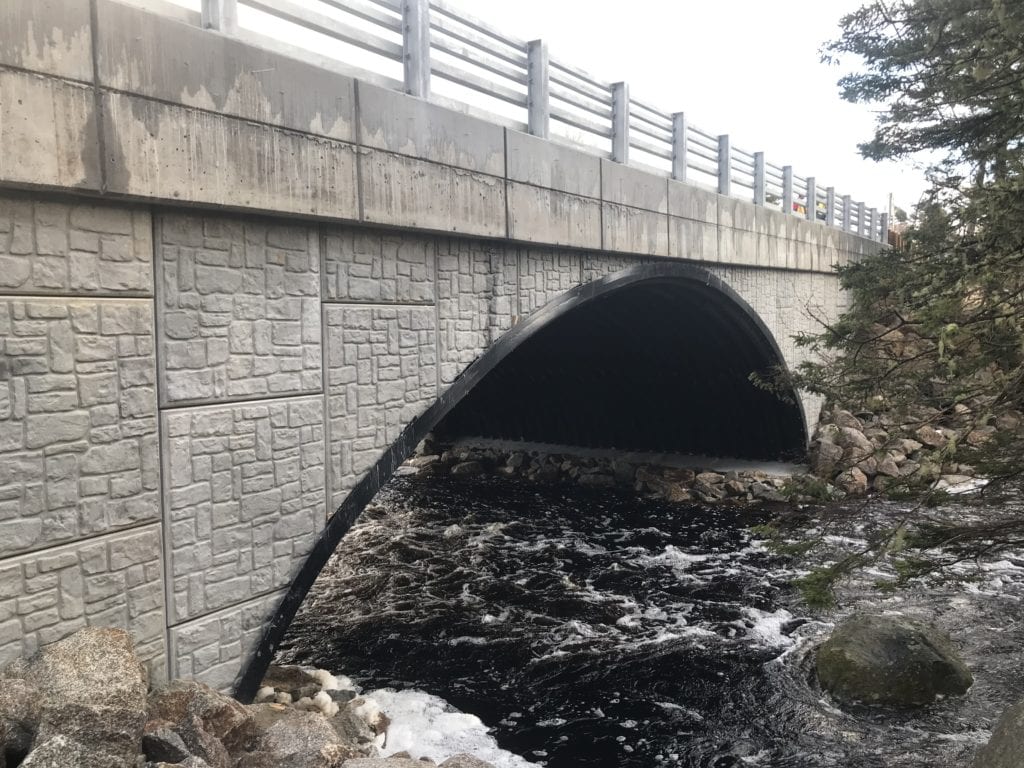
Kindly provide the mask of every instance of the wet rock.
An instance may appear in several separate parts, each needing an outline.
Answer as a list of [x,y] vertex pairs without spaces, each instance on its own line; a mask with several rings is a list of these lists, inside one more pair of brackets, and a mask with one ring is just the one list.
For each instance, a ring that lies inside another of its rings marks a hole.
[[942,432],[929,425],[923,425],[915,431],[915,437],[922,443],[927,446],[940,449],[946,446],[948,439]]
[[946,634],[900,616],[852,616],[841,624],[818,650],[816,663],[819,680],[824,688],[841,701],[877,704],[903,708],[916,707],[931,703],[938,695],[964,694],[973,682],[971,674],[955,652]]
[[857,467],[854,467],[841,473],[835,480],[835,485],[848,495],[864,495],[868,489],[868,478],[864,472]]
[[522,452],[517,451],[510,454],[506,462],[505,466],[511,469],[516,470],[520,469],[526,462],[526,455]]
[[750,492],[754,499],[765,501],[773,501],[778,502],[785,501],[785,497],[772,485],[758,481],[751,484],[750,488]]
[[595,473],[589,473],[587,474],[581,474],[578,479],[578,484],[583,487],[596,488],[611,488],[615,486],[615,478],[610,475]]
[[463,753],[452,756],[440,764],[440,768],[493,768],[492,764],[468,754]]
[[748,485],[744,481],[737,479],[729,479],[722,485],[727,495],[734,497],[742,497],[747,495],[748,491]]
[[0,679],[0,766],[3,766],[3,757],[6,753],[11,763],[21,759],[29,752],[40,722],[42,706],[42,697],[37,687],[28,680],[16,679]]
[[[325,691],[331,700],[339,704],[344,704],[356,697],[356,692],[351,689],[337,689]],[[445,537],[448,538],[448,529],[446,529],[444,533]]]
[[451,469],[451,475],[458,477],[475,477],[483,474],[483,465],[478,461],[474,460],[457,462]]
[[979,750],[972,768],[1020,768],[1024,754],[1024,700],[1006,710],[997,723],[987,744]]
[[704,485],[715,485],[721,483],[725,480],[725,476],[715,472],[706,471],[700,473],[695,476],[694,481],[696,483],[700,483]]
[[560,472],[558,466],[553,464],[543,464],[536,469],[532,474],[532,479],[540,483],[548,484],[557,482],[560,478]]
[[[191,727],[198,723],[197,727],[223,744],[228,751],[234,753],[250,747],[256,735],[253,717],[248,709],[232,698],[215,690],[204,684],[192,681],[175,681],[151,693],[148,702],[148,713],[150,720],[162,720]],[[186,743],[190,743],[188,734],[178,731]],[[197,734],[194,738],[197,742],[206,740]],[[192,753],[211,761],[200,753],[194,751]]]
[[613,475],[615,482],[624,485],[629,485],[633,483],[638,468],[632,463],[616,460],[612,465]]

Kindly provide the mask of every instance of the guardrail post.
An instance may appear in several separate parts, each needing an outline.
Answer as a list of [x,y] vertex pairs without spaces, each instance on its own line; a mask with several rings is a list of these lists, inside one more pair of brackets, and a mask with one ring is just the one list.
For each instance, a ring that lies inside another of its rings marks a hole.
[[527,103],[528,107],[528,130],[530,134],[544,138],[549,138],[550,110],[549,71],[549,58],[547,44],[541,40],[534,40],[527,43],[528,83]]
[[888,244],[889,218],[888,212],[883,212],[881,215],[881,221],[879,241],[885,244]]
[[843,230],[847,232],[852,232],[852,200],[850,195],[842,195],[842,206]]
[[687,150],[688,130],[685,113],[677,112],[672,115],[672,178],[679,181],[686,181],[688,160]]
[[866,206],[864,202],[858,202],[858,225],[857,234],[863,237],[866,233]]
[[238,31],[237,10],[237,0],[202,0],[201,13],[201,21],[203,29],[211,29],[227,34],[234,34]]
[[764,152],[755,152],[753,156],[754,164],[754,181],[753,190],[754,198],[753,203],[758,206],[765,206],[767,193],[766,184],[766,168]]
[[728,134],[723,134],[718,136],[718,192],[722,195],[731,195],[731,153],[730,138]]
[[836,217],[836,199],[834,187],[826,187],[826,225],[830,227],[835,227]]
[[620,82],[612,84],[612,160],[622,164],[628,163],[629,147],[629,120],[630,110],[628,84],[624,82]]
[[788,215],[793,215],[793,210],[794,195],[793,186],[793,171],[792,166],[783,166],[783,202],[783,212]]
[[406,92],[420,98],[430,98],[430,40],[429,17],[429,0],[402,0],[401,8],[402,14],[404,81]]
[[816,220],[817,189],[815,176],[808,176],[806,182],[806,195],[805,216],[807,220],[815,222]]

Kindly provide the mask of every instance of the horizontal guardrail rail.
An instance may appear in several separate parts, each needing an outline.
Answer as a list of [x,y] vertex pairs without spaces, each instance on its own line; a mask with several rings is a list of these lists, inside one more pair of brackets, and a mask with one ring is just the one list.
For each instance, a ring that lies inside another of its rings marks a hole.
[[[606,81],[550,56],[545,41],[517,39],[443,0],[202,0],[202,26],[231,35],[240,34],[238,6],[247,7],[359,50],[376,82],[391,83],[416,97],[443,101],[455,99],[479,113],[481,101],[496,121],[543,138],[555,137],[624,164],[632,164],[662,172],[672,178],[713,188],[720,192],[879,241],[888,239],[888,215],[819,184],[816,178],[794,175],[792,167],[766,163],[764,152],[750,152],[733,146],[727,134],[711,134],[690,123],[686,114],[667,112],[631,96],[628,83]],[[401,66],[400,85],[389,73]]]

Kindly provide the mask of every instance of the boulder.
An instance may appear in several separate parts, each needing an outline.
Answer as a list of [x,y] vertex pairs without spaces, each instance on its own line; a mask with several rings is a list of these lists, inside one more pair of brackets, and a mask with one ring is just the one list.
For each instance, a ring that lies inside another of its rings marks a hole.
[[175,725],[167,721],[152,720],[146,724],[143,735],[142,745],[143,753],[147,760],[155,762],[179,763],[187,759],[192,755],[182,738],[173,729]]
[[769,501],[780,502],[785,501],[785,497],[773,485],[758,481],[751,484],[750,488],[750,492],[754,499],[765,501]]
[[[199,729],[223,744],[230,754],[250,748],[256,736],[253,716],[247,708],[232,698],[198,682],[177,680],[153,692],[148,699],[148,715],[150,720],[170,721],[180,727],[179,733],[188,745],[190,741],[189,731]],[[195,734],[193,740],[197,742],[205,741],[200,734]],[[192,754],[211,760],[193,749]],[[318,689],[320,684],[313,678]]]
[[493,765],[471,755],[463,753],[460,753],[449,758],[440,764],[440,768],[494,768]]
[[930,425],[923,425],[915,431],[915,437],[923,444],[933,448],[943,448],[948,442],[947,436]]
[[313,674],[296,665],[272,665],[268,668],[260,687],[271,687],[278,691],[289,693],[294,701],[306,696],[313,696],[320,688],[320,682]]
[[468,461],[463,461],[456,464],[451,468],[451,475],[458,477],[475,477],[483,474],[483,466],[479,461],[472,460]]
[[839,474],[835,481],[835,485],[847,494],[856,496],[863,495],[868,491],[868,478],[862,470],[857,467],[854,467]]
[[255,753],[260,757],[246,756],[244,766],[258,765],[257,760],[262,760],[269,765],[287,766],[291,768],[335,768],[347,759],[362,756],[363,752],[351,744],[345,744],[337,732],[321,714],[273,704],[263,704],[253,707],[258,737]]
[[0,679],[0,766],[2,766],[4,754],[15,761],[22,758],[29,752],[39,725],[42,707],[42,697],[37,687],[30,681],[16,679]]
[[25,760],[21,764],[21,768],[129,768],[134,765],[103,752],[98,752],[70,738],[60,735],[55,735],[38,743]]
[[840,701],[886,705],[901,708],[916,707],[931,703],[938,695],[964,694],[973,682],[972,675],[955,652],[948,637],[937,629],[925,626],[904,617],[861,615],[848,618],[817,651],[817,673],[822,686]]
[[844,458],[848,461],[859,461],[873,453],[875,449],[871,441],[859,430],[849,427],[841,427],[835,441],[844,451]]
[[842,459],[844,451],[842,447],[830,441],[820,440],[817,445],[812,447],[810,458],[812,471],[817,475],[824,478],[830,478]]
[[145,669],[135,654],[131,636],[123,630],[103,627],[90,627],[42,648],[28,660],[11,665],[6,671],[7,676],[20,678],[38,690],[41,702],[39,727],[35,739],[39,745],[61,736],[79,744],[98,760],[105,754],[112,763],[132,763],[140,751],[148,681]]
[[877,465],[877,474],[892,477],[898,477],[900,473],[897,458],[892,452],[886,454],[883,458]]
[[384,758],[361,758],[346,760],[342,768],[423,768],[432,764],[419,760],[403,757],[393,757]]
[[864,428],[862,421],[847,410],[836,409],[833,414],[831,419],[834,424],[841,428],[846,427],[854,429],[862,432]]
[[145,709],[132,710],[121,706],[106,706],[93,704],[62,703],[58,704],[46,703],[43,708],[40,725],[36,737],[36,743],[45,743],[61,735],[79,744],[95,755],[104,754],[110,757],[112,764],[133,765],[141,749],[141,740],[145,719]]
[[973,768],[1021,768],[1024,752],[1024,700],[1006,710],[994,727],[991,738],[985,746],[980,749],[973,764]]

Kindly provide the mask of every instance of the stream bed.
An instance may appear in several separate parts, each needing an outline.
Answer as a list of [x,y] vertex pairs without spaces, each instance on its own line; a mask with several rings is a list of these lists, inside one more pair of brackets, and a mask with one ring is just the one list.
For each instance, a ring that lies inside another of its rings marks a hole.
[[[377,697],[400,727],[402,700],[417,702],[417,725],[390,740],[383,753],[405,749],[439,759],[466,747],[453,727],[449,739],[437,716],[465,724],[453,707],[482,721],[501,749],[479,754],[501,767],[544,766],[776,766],[872,768],[968,766],[1002,710],[1024,695],[1024,559],[1005,558],[973,568],[966,581],[883,592],[872,586],[885,573],[869,571],[841,587],[838,609],[817,613],[806,609],[789,583],[801,572],[791,559],[771,552],[749,529],[774,517],[774,511],[752,507],[667,503],[612,490],[592,490],[494,478],[403,477],[390,482],[347,535],[308,596],[280,651],[280,659],[346,674],[366,690],[382,689]],[[976,678],[970,693],[913,713],[840,708],[816,686],[812,651],[842,616],[857,609],[898,612],[928,620],[949,632]],[[821,558],[858,544],[865,527],[899,517],[903,510],[893,502],[873,502],[810,532],[826,542]]]

